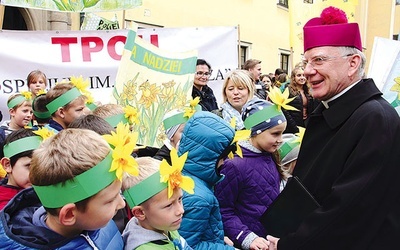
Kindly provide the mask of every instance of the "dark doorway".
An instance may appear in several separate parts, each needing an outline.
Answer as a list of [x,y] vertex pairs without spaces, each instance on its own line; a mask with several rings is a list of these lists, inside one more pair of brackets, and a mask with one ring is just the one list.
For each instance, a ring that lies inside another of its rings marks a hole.
[[27,27],[24,19],[21,13],[19,8],[6,6],[5,8],[3,24],[3,29],[6,30],[27,30]]

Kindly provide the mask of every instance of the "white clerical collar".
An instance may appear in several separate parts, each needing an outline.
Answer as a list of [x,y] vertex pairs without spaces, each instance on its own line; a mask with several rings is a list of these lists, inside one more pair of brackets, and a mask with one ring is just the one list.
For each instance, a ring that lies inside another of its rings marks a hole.
[[361,79],[353,83],[347,87],[342,91],[329,99],[325,101],[321,101],[321,102],[325,107],[327,110],[329,107],[329,102],[330,102],[338,98],[349,90],[353,87],[359,82],[361,81]]

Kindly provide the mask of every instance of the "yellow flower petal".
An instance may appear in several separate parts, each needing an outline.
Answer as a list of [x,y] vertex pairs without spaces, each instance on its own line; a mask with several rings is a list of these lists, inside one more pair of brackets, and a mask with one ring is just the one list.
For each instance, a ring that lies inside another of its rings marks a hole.
[[33,133],[42,137],[43,141],[47,139],[55,134],[53,130],[50,130],[45,127],[41,128],[40,127],[37,131],[33,131]]
[[187,192],[187,193],[192,194],[194,193],[194,189],[195,185],[194,180],[191,178],[186,176],[182,176],[182,182],[180,187]]
[[236,154],[241,158],[243,158],[243,155],[242,150],[239,144],[237,144]]
[[282,94],[279,88],[275,87],[271,87],[269,92],[268,93],[268,97],[273,103],[277,105],[279,110],[282,108],[280,107],[282,107],[287,110],[291,110],[298,111],[297,109],[289,105],[288,104],[295,98],[289,98],[289,91],[287,87]]
[[27,100],[33,99],[32,98],[32,93],[28,91],[22,91],[20,94]]

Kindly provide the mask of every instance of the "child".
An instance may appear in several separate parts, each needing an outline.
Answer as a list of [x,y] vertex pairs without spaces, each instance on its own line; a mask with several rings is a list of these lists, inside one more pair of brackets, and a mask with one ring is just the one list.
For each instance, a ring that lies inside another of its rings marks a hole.
[[286,185],[288,178],[292,176],[293,171],[296,164],[300,148],[301,139],[300,137],[295,135],[296,134],[283,134],[282,137],[282,143],[279,147],[278,149],[280,161],[281,165],[282,177],[280,188],[280,191],[284,190],[283,189]]
[[246,129],[251,130],[251,134],[250,139],[238,142],[242,149],[242,157],[235,155],[233,159],[226,160],[221,168],[221,174],[226,175],[224,179],[216,185],[215,192],[220,204],[225,233],[229,238],[233,240],[235,246],[244,249],[268,249],[268,243],[266,239],[267,233],[259,220],[261,216],[272,202],[279,195],[280,177],[277,162],[278,158],[275,154],[282,140],[282,134],[286,127],[286,119],[282,112],[276,105],[264,100],[259,99],[248,102],[243,108],[242,118]]
[[41,94],[38,94],[33,100],[32,104],[32,108],[34,116],[33,121],[35,127],[37,128],[41,128],[48,124],[51,117],[50,113],[49,112],[46,107],[47,102],[46,95],[45,93]]
[[170,152],[172,148],[178,148],[179,142],[186,122],[187,122],[188,118],[184,116],[184,111],[177,109],[173,109],[165,114],[163,118],[163,124],[165,132],[167,138],[164,142],[164,144],[157,152],[154,158],[159,160],[166,159],[168,163],[171,163]]
[[[0,213],[1,222],[0,229],[0,248],[24,249],[28,248],[47,249],[123,249],[123,244],[121,236],[112,218],[118,209],[122,208],[125,204],[120,194],[122,173],[128,167],[123,163],[135,161],[131,156],[121,153],[121,147],[125,146],[125,140],[114,140],[114,151],[100,135],[92,131],[83,129],[66,129],[44,141],[40,147],[34,151],[31,163],[30,178],[33,188],[26,189],[17,194]],[[128,135],[114,135],[120,138],[126,138]],[[120,153],[118,157],[113,152],[118,149]]]
[[3,149],[4,157],[1,158],[1,164],[7,173],[6,179],[1,180],[0,185],[0,210],[20,191],[31,186],[29,179],[29,171],[33,150],[39,146],[42,140],[40,136],[38,136],[30,129],[20,129],[12,132],[6,139],[5,144]]
[[115,131],[115,128],[113,127],[101,117],[91,114],[87,115],[85,115],[80,117],[76,119],[71,123],[69,124],[69,128],[80,128],[92,130],[101,135],[109,134],[112,132],[110,131]]
[[20,129],[30,124],[32,117],[32,103],[31,94],[28,92],[17,93],[12,95],[8,98],[7,105],[9,109],[10,120],[2,123],[0,133],[4,134],[5,136],[9,135],[12,131]]
[[40,91],[44,91],[47,86],[47,78],[45,74],[42,71],[38,70],[34,70],[30,72],[27,77],[27,82],[29,90],[32,94],[32,98],[35,98],[38,94]]
[[125,114],[124,109],[121,105],[115,104],[104,104],[98,106],[93,110],[93,114],[102,118],[106,120],[111,126],[115,128],[119,122],[128,123],[128,121],[125,117]]
[[84,115],[87,109],[85,103],[86,97],[82,94],[80,90],[71,83],[58,83],[52,88],[48,91],[46,95],[47,103],[46,107],[51,115],[51,118],[46,126],[48,128],[58,132],[68,127],[68,126],[72,121],[81,116]]
[[[187,187],[186,191],[193,193],[194,183],[191,178],[181,176],[179,167],[174,173],[170,173],[166,182],[160,182],[161,173],[163,173],[162,163],[154,158],[147,157],[137,158],[140,174],[136,177],[126,175],[123,181],[123,185],[124,195],[128,203],[134,217],[129,221],[122,235],[125,243],[125,250],[140,249],[176,249],[185,250],[192,249],[180,235],[177,230],[180,226],[184,211],[182,203],[182,189]],[[172,168],[166,163],[167,169],[173,169],[177,163],[173,162]],[[182,178],[182,182],[175,186],[172,184]],[[176,150],[171,153],[176,154]]]
[[[183,200],[183,204],[185,211],[179,232],[187,241],[189,245],[195,249],[234,249],[233,246],[225,244],[224,234],[221,216],[218,201],[213,192],[214,185],[224,177],[217,172],[219,160],[224,157],[234,138],[235,132],[233,128],[228,123],[218,116],[210,112],[202,111],[198,111],[187,121],[179,144],[178,155],[188,152],[188,157],[182,172],[195,180],[195,192],[192,196],[184,193]],[[231,243],[227,238],[227,243]]]

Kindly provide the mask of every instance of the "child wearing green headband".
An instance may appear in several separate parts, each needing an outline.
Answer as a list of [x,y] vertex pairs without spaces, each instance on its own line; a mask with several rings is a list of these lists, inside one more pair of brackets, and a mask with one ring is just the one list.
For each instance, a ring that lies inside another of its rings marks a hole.
[[46,106],[48,111],[51,115],[51,118],[46,126],[48,128],[57,131],[67,128],[70,123],[77,118],[85,114],[89,113],[88,109],[85,104],[86,96],[81,93],[79,89],[75,87],[72,83],[59,83],[52,87],[46,94],[47,104]]
[[32,110],[32,100],[29,94],[27,96],[26,92],[17,93],[9,96],[7,103],[8,109],[9,107],[10,120],[4,121],[1,125],[0,129],[1,129],[0,133],[5,135],[5,136],[9,135],[12,131],[20,129],[30,124],[33,115]]
[[30,178],[33,188],[26,189],[17,194],[14,198],[0,213],[0,249],[105,249],[123,249],[123,243],[120,232],[115,224],[111,219],[118,210],[124,207],[125,203],[120,195],[121,183],[115,171],[111,171],[112,163],[116,160],[108,143],[99,135],[93,131],[82,129],[65,129],[44,141],[39,148],[34,151],[31,163]]
[[167,249],[176,250],[174,249],[187,250],[192,249],[180,235],[177,230],[180,226],[184,211],[182,203],[182,199],[183,193],[181,187],[176,187],[173,191],[172,197],[168,198],[168,189],[166,183],[160,183],[160,161],[150,157],[141,157],[136,159],[139,166],[139,176],[134,176],[126,175],[123,180],[123,186],[124,194],[130,207],[134,217],[129,221],[122,235],[125,243],[125,250]]
[[33,133],[32,129],[21,129],[14,131],[6,138],[4,146],[2,148],[1,165],[7,173],[6,177],[0,181],[0,210],[20,191],[31,186],[29,178],[29,171],[33,150],[37,148],[41,141],[40,137]]

